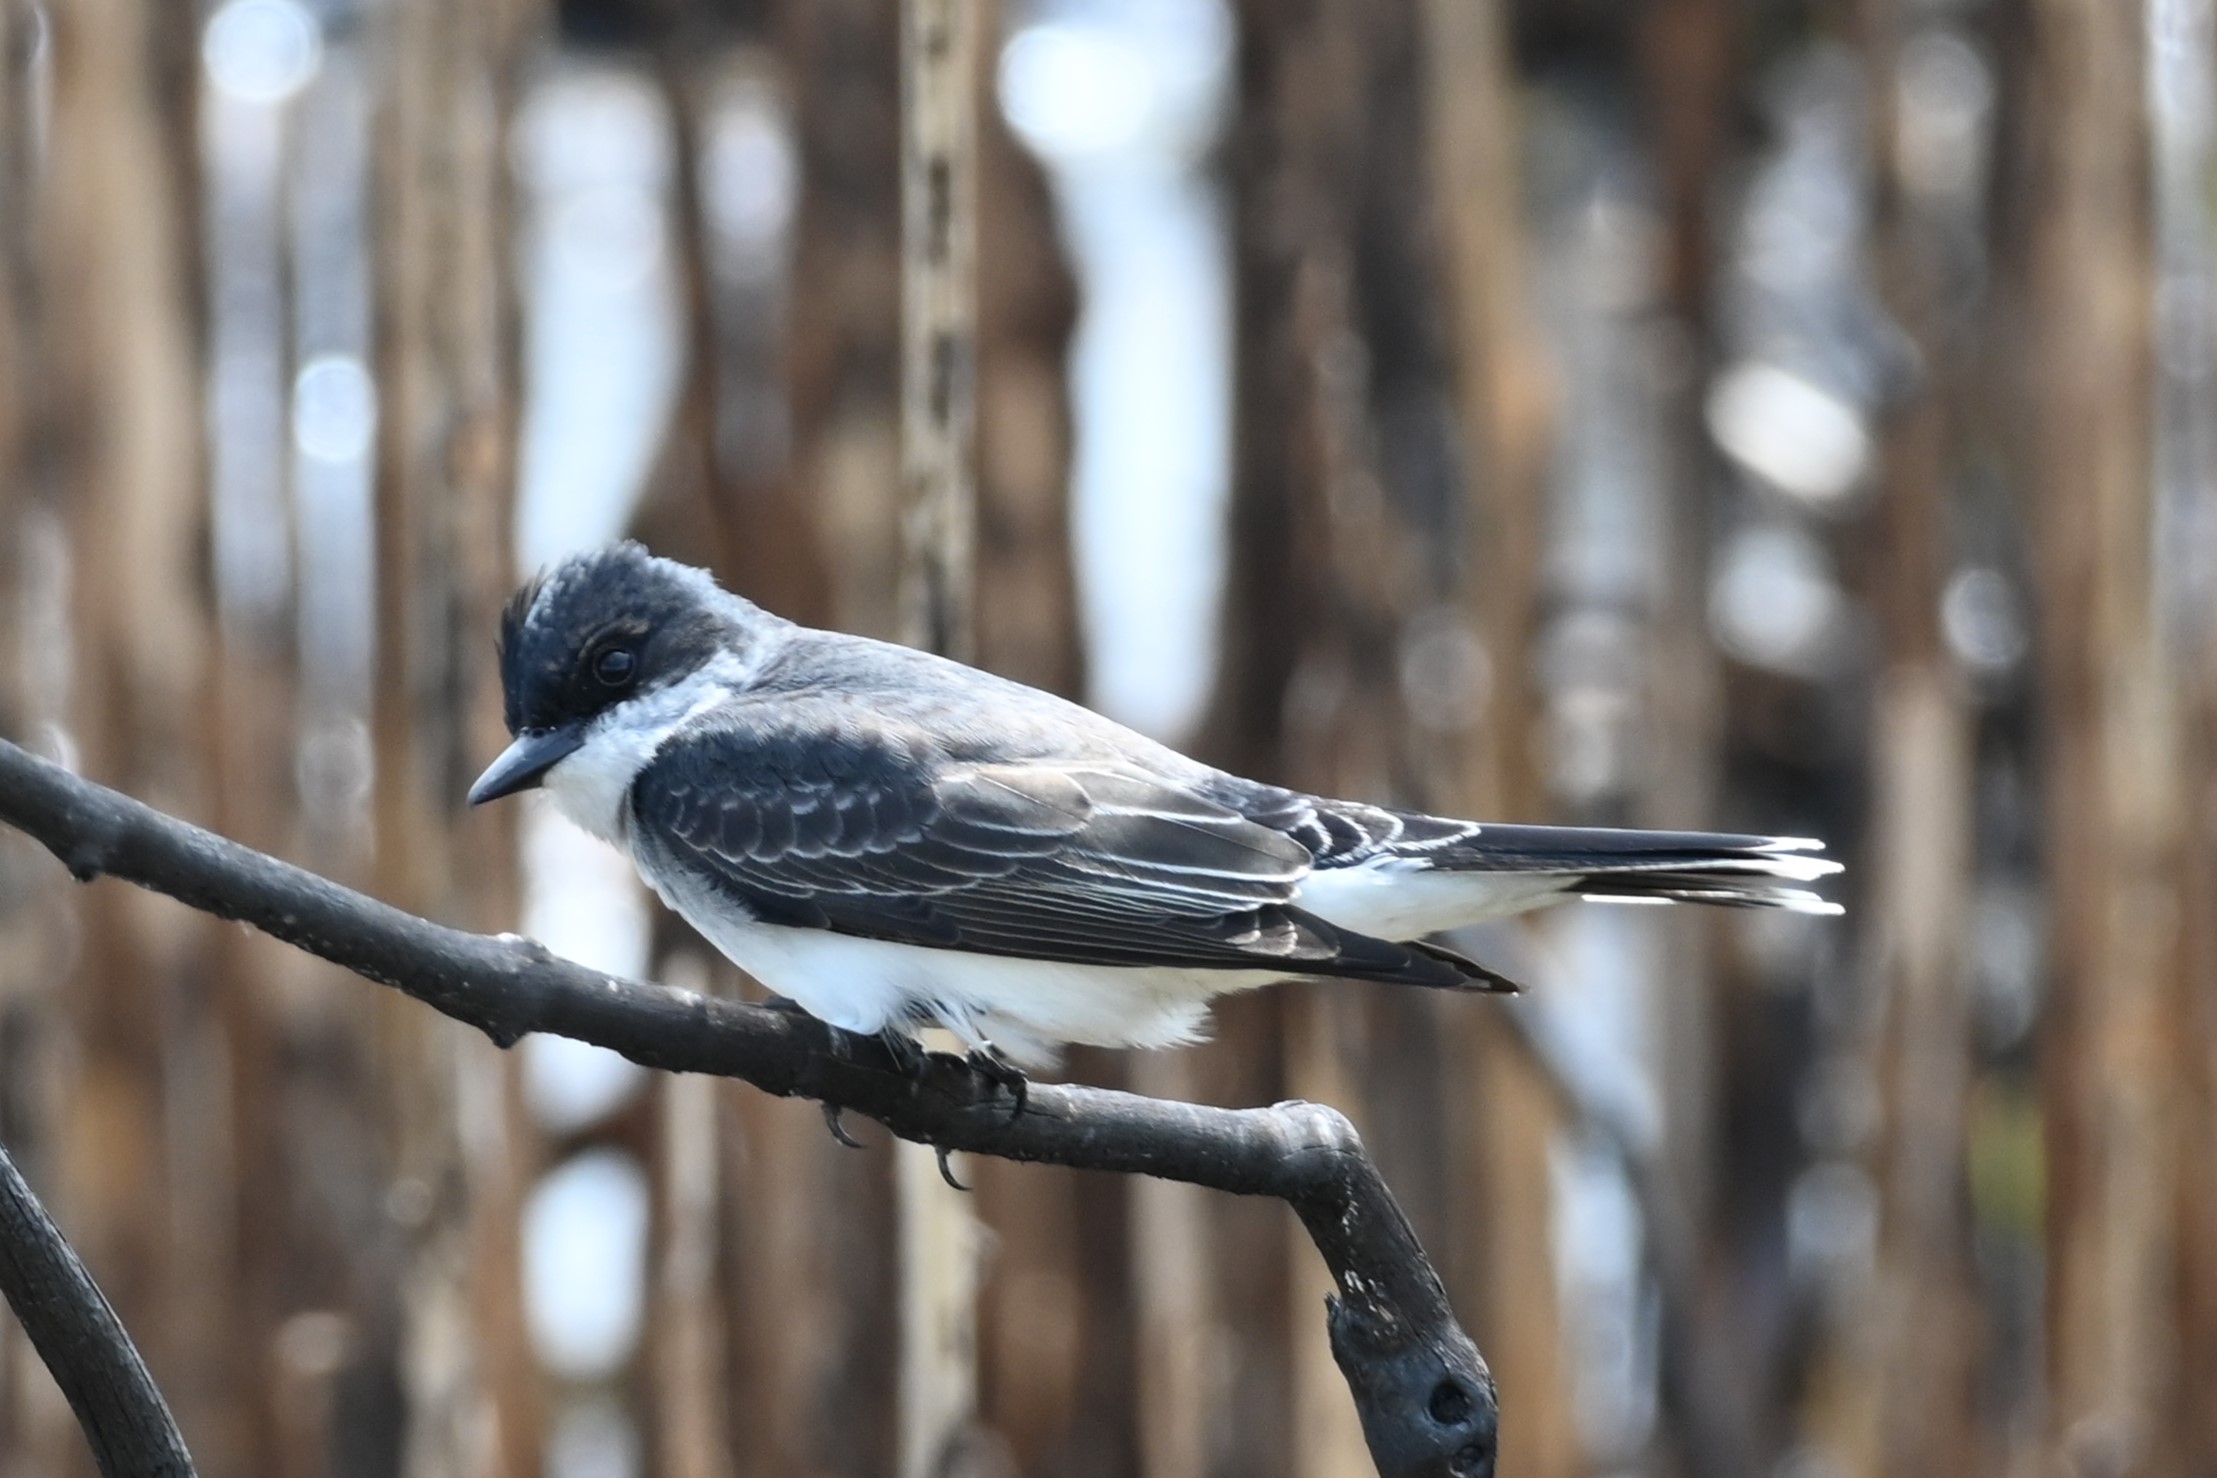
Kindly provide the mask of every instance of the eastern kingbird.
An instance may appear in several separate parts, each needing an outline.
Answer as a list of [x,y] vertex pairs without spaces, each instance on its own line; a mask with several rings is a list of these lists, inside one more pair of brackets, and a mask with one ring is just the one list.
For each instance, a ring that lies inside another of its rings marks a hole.
[[1292,977],[1327,976],[1442,989],[1514,991],[1504,977],[1422,936],[1568,899],[1695,902],[1835,914],[1839,908],[1800,885],[1839,871],[1813,839],[1482,824],[1303,794],[1213,769],[1068,701],[921,651],[790,623],[718,588],[709,575],[626,543],[568,559],[520,589],[505,610],[499,651],[510,745],[470,788],[472,805],[542,785],[569,820],[625,851],[657,894],[743,970],[835,1028],[899,1040],[919,1025],[942,1024],[980,1051],[1044,1066],[1064,1043],[1152,1048],[1194,1040],[1211,997]]

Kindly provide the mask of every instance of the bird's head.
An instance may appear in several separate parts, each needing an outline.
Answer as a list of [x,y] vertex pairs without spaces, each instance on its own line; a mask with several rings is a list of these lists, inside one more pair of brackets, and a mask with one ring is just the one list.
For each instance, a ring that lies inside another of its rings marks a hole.
[[772,619],[719,590],[706,572],[651,555],[637,543],[625,542],[570,557],[528,582],[510,599],[503,614],[499,646],[505,723],[515,740],[474,783],[467,799],[474,805],[536,787],[552,769],[601,729],[636,716],[643,725],[671,703],[677,689],[738,656],[750,640],[749,623]]

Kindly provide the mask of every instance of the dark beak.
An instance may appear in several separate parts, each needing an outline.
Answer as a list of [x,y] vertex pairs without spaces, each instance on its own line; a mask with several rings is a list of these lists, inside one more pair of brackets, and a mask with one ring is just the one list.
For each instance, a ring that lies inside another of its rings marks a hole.
[[520,734],[483,772],[468,792],[468,805],[475,806],[539,786],[548,770],[583,745],[585,734],[583,724],[572,724],[541,732]]

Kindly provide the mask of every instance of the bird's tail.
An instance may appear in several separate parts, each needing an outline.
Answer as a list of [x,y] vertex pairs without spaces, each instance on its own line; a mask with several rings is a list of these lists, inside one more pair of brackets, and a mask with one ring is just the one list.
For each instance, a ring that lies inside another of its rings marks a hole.
[[1522,875],[1555,879],[1553,892],[1594,901],[1642,903],[1686,902],[1831,915],[1842,908],[1805,885],[1841,871],[1841,864],[1820,855],[1824,844],[1814,839],[1714,833],[1495,825],[1483,825],[1476,833],[1430,854],[1428,861],[1435,870]]
[[[1747,835],[1481,824],[1394,812],[1395,834],[1363,837],[1359,855],[1317,868],[1302,884],[1300,905],[1343,928],[1404,941],[1574,899],[1638,903],[1686,902],[1828,915],[1842,910],[1807,885],[1841,871],[1814,840]],[[1375,824],[1376,810],[1357,818]]]

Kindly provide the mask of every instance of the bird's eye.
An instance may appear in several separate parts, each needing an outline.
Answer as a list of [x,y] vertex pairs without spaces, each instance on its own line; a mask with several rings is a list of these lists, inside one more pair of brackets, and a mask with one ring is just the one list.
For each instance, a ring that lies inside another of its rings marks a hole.
[[611,687],[620,687],[629,683],[635,675],[637,662],[636,654],[627,647],[611,647],[598,654],[593,661],[593,673],[600,682]]

